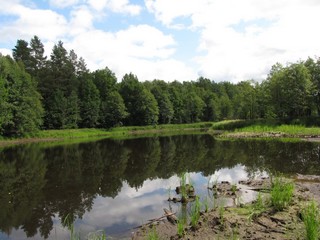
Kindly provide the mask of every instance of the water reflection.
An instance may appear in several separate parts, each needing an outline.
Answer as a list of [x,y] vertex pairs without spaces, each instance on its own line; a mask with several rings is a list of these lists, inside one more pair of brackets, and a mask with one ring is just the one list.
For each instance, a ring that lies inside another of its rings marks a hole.
[[23,239],[27,237],[38,239],[46,238],[53,239],[67,239],[68,232],[60,221],[68,216],[75,220],[75,226],[83,235],[98,230],[105,230],[109,235],[126,234],[134,227],[149,219],[162,215],[162,207],[168,207],[168,189],[180,184],[176,175],[182,172],[192,172],[191,177],[196,184],[198,192],[205,194],[209,177],[232,181],[236,181],[253,175],[266,169],[289,174],[295,173],[314,174],[320,174],[319,161],[319,144],[303,142],[297,143],[286,143],[274,141],[217,141],[209,135],[185,135],[183,136],[158,137],[123,140],[102,140],[95,142],[52,147],[37,144],[0,149],[0,190],[2,194],[0,200],[0,219],[1,239]]

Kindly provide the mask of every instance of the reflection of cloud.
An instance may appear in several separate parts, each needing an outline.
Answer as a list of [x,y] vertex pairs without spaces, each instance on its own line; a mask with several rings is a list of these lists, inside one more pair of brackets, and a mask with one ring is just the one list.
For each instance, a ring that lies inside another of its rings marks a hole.
[[123,227],[122,231],[127,230],[126,226],[132,227],[140,225],[150,219],[158,217],[163,215],[163,208],[168,206],[167,200],[168,196],[167,192],[169,188],[176,185],[179,179],[175,176],[168,179],[146,180],[141,188],[137,190],[135,188],[131,188],[128,184],[124,183],[120,193],[114,199],[110,198],[97,197],[91,211],[84,214],[83,219],[78,224],[82,231],[93,232],[103,229],[107,229],[111,232],[113,228],[120,229],[119,225]]
[[[164,179],[146,180],[140,189],[131,188],[125,181],[121,190],[115,198],[105,197],[98,196],[94,201],[91,211],[84,214],[82,219],[78,219],[74,224],[76,232],[80,234],[83,239],[91,232],[91,234],[100,230],[106,231],[107,235],[115,235],[127,232],[134,227],[138,226],[150,219],[156,218],[163,215],[163,208],[169,208],[169,202],[167,202],[168,194],[168,190],[172,188],[171,196],[175,195],[174,191],[175,187],[179,185],[179,179],[176,175],[168,179]],[[247,173],[244,166],[238,165],[231,169],[224,168],[217,171],[211,176],[211,183],[216,179],[219,181],[229,181],[234,183],[247,178]],[[196,193],[204,198],[208,195],[207,187],[208,177],[204,177],[201,173],[189,173],[186,181],[190,181],[195,185]],[[70,232],[60,224],[58,216],[54,217],[54,226],[49,239],[68,239]],[[9,239],[25,239],[25,233],[21,230],[13,230]],[[246,201],[247,197],[252,200],[253,192],[250,192],[241,200]],[[179,211],[179,204],[172,204],[173,211]],[[38,234],[32,239],[42,239]]]
[[245,166],[239,164],[232,168],[233,169],[224,168],[217,171],[212,175],[211,174],[210,183],[217,181],[219,182],[222,181],[228,181],[231,183],[236,183],[240,180],[244,180],[247,179],[248,176],[246,171],[245,170]]

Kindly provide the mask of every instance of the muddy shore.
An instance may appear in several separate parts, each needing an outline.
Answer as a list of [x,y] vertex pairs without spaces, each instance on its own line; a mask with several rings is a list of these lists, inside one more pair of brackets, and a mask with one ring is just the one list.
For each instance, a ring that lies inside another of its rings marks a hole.
[[[276,211],[267,203],[269,197],[268,189],[270,189],[271,181],[269,178],[242,182],[239,184],[246,187],[240,187],[239,191],[244,193],[248,189],[259,191],[261,192],[266,206],[262,211],[255,211],[252,207],[256,201],[237,205],[239,206],[229,206],[223,207],[223,217],[221,213],[222,208],[218,207],[211,209],[206,212],[202,211],[196,228],[191,226],[189,223],[184,226],[184,231],[183,236],[178,234],[177,223],[172,223],[165,218],[142,226],[134,232],[132,239],[136,240],[145,239],[155,239],[150,237],[150,233],[156,233],[158,239],[280,239],[305,239],[305,227],[302,218],[302,211],[309,202],[314,199],[320,205],[320,176],[302,175],[297,175],[290,181],[294,182],[295,187],[293,199],[290,205],[281,211]],[[224,195],[229,195],[232,199],[234,192],[230,193],[230,188],[221,186],[226,183],[219,183],[218,187]]]

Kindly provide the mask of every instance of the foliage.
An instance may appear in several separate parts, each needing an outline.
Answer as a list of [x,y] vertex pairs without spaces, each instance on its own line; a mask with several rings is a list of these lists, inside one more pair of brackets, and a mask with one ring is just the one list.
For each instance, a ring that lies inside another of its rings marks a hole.
[[196,196],[195,202],[193,204],[191,210],[191,225],[194,229],[197,228],[199,222],[200,216],[201,205],[199,204],[201,204],[198,196]]
[[0,117],[0,134],[8,136],[21,136],[36,132],[42,124],[43,109],[41,103],[41,96],[37,91],[37,87],[36,83],[20,64],[16,63],[9,57],[0,57],[0,95],[1,101],[0,106],[1,110]]
[[277,177],[273,180],[272,184],[271,195],[271,203],[275,210],[280,211],[287,207],[291,202],[292,200],[294,189],[294,184],[291,182],[289,182]]
[[152,227],[152,228],[148,233],[147,239],[150,240],[156,240],[160,239],[158,233],[156,231],[155,227]]
[[316,202],[314,201],[313,201],[307,205],[303,210],[302,213],[302,217],[306,230],[306,239],[308,240],[312,240],[319,239],[320,235],[320,227],[319,229],[320,223],[320,212]]
[[177,232],[179,237],[182,238],[184,236],[185,232],[185,220],[184,218],[180,218],[178,219],[177,228]]
[[[289,63],[285,66],[277,63],[270,70],[267,78],[260,82],[252,80],[245,80],[235,84],[226,81],[218,82],[202,77],[186,82],[158,80],[140,82],[137,76],[132,73],[125,74],[121,82],[117,84],[117,76],[107,67],[91,72],[86,66],[84,59],[77,56],[74,50],[67,51],[62,41],[58,41],[53,47],[48,60],[44,53],[44,46],[38,36],[34,36],[29,43],[19,38],[12,52],[15,66],[26,73],[20,75],[16,73],[14,79],[24,78],[28,79],[24,83],[31,82],[35,90],[29,93],[39,100],[32,101],[38,111],[42,105],[44,109],[39,112],[32,117],[37,119],[36,128],[51,129],[81,128],[94,127],[109,128],[117,126],[144,126],[148,125],[194,123],[203,121],[246,120],[255,121],[275,119],[285,123],[292,123],[296,119],[313,119],[300,122],[305,125],[320,125],[320,120],[315,120],[320,114],[320,58],[309,58],[305,61],[299,61],[295,63]],[[8,126],[12,124],[10,119],[15,119],[9,109],[17,104],[23,108],[29,106],[31,97],[21,97],[18,103],[9,94],[21,91],[20,85],[11,84],[1,68],[0,89],[0,135],[4,134],[4,125]],[[236,128],[246,123],[239,121],[234,121],[233,124],[224,124],[215,127],[219,129]],[[25,129],[15,130],[5,133],[9,135],[19,135],[15,131],[25,131]],[[20,122],[26,120],[17,113]],[[22,124],[29,125],[29,129],[34,128],[30,122]],[[32,76],[26,77],[27,72]]]

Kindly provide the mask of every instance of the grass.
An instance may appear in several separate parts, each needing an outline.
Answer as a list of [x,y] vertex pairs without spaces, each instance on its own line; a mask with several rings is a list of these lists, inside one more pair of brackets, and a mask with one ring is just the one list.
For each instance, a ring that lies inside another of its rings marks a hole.
[[320,235],[319,229],[320,223],[320,214],[319,209],[315,201],[313,201],[307,205],[305,209],[303,209],[302,214],[302,218],[305,226],[306,232],[306,239],[309,240],[315,240],[319,239]]
[[221,204],[219,207],[219,211],[218,209],[219,213],[219,218],[222,225],[223,225],[224,221],[224,217],[225,211],[224,204]]
[[156,231],[155,227],[152,227],[152,228],[148,233],[147,239],[150,240],[158,240],[160,239],[158,233]]
[[[192,131],[200,131],[203,129],[209,129],[212,131],[234,131],[238,133],[255,133],[276,132],[283,133],[292,137],[320,135],[320,128],[316,127],[312,127],[311,123],[318,126],[320,125],[320,118],[315,120],[313,119],[309,120],[307,119],[298,121],[272,120],[226,120],[218,122],[205,122],[185,124],[169,124],[145,126],[133,126],[117,127],[109,129],[73,129],[51,130],[43,130],[27,135],[22,138],[8,138],[0,135],[0,145],[9,144],[14,144],[27,142],[26,139],[66,140],[75,139],[86,139],[96,137],[104,138],[108,137],[117,138],[128,138],[134,136],[141,136],[145,135],[149,136],[152,134],[179,134]],[[224,134],[223,137],[228,137],[228,134]],[[17,140],[26,140],[22,141],[17,142]]]
[[259,216],[268,209],[268,205],[263,198],[261,193],[259,192],[257,196],[257,198],[254,203],[250,206],[249,207],[249,220],[252,220],[258,217]]
[[128,138],[134,136],[142,136],[146,135],[149,136],[153,134],[175,134],[179,133],[179,134],[192,131],[199,131],[203,129],[208,129],[212,127],[213,123],[209,122],[199,122],[201,123],[181,124],[167,124],[163,125],[141,126],[135,126],[117,127],[110,129],[97,129],[93,128],[73,129],[49,130],[43,130],[21,137],[12,138],[0,136],[0,145],[9,145],[23,143],[28,143],[31,139],[35,141],[41,141],[41,139],[48,141],[58,141],[56,140],[62,141],[78,139],[105,138],[111,137],[114,138]]
[[178,220],[177,227],[177,232],[179,237],[182,238],[184,236],[185,232],[185,226],[186,222],[184,218],[182,217],[181,216]]
[[290,203],[291,203],[294,191],[294,184],[291,182],[286,181],[278,177],[277,177],[273,180],[272,184],[271,193],[271,204],[274,208],[276,211],[280,211],[287,207]]
[[186,172],[182,172],[179,177],[180,179],[180,187],[181,199],[182,203],[186,203],[188,198],[187,193],[186,185],[187,179],[187,174]]
[[316,127],[307,127],[300,125],[282,125],[278,126],[260,125],[252,125],[254,126],[250,126],[238,129],[237,128],[235,132],[251,132],[258,133],[273,132],[277,132],[290,135],[320,135],[320,128]]
[[191,226],[195,229],[197,228],[200,217],[201,204],[200,203],[199,197],[197,196],[193,205],[191,209]]

